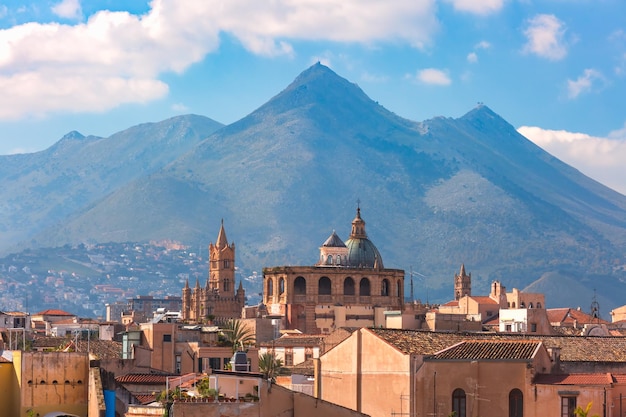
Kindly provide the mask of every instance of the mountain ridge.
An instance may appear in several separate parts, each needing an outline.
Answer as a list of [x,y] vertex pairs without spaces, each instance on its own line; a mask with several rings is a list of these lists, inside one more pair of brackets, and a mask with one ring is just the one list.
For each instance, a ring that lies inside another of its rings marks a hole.
[[500,280],[508,287],[524,288],[549,271],[565,271],[595,280],[584,285],[611,288],[613,304],[623,292],[624,271],[618,266],[626,264],[626,197],[582,175],[529,141],[490,108],[481,104],[457,119],[441,117],[420,122],[403,119],[367,97],[361,89],[320,64],[315,64],[262,106],[240,120],[217,129],[160,168],[130,180],[73,212],[72,217],[30,236],[32,244],[53,246],[84,241],[143,241],[168,238],[194,245],[205,245],[213,239],[220,219],[224,219],[228,234],[237,242],[239,266],[251,270],[277,265],[314,264],[317,260],[319,246],[335,228],[342,238],[347,237],[358,200],[370,235],[389,267],[415,270],[426,276],[420,290],[445,301],[455,271],[462,262],[473,273],[475,290],[487,290],[492,280]]

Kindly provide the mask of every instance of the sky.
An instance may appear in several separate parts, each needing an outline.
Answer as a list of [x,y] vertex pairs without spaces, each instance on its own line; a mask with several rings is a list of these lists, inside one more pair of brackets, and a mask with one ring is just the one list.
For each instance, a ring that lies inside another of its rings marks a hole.
[[227,0],[182,1],[178,0],[62,0],[58,1],[0,0],[0,151],[2,155],[44,150],[70,131],[105,137],[140,123],[160,121],[181,114],[201,114],[227,125],[245,116],[285,88],[299,74],[318,60],[360,87],[371,98],[400,116],[419,122],[438,116],[458,118],[482,102],[545,150],[589,176],[626,195],[626,2],[622,0]]

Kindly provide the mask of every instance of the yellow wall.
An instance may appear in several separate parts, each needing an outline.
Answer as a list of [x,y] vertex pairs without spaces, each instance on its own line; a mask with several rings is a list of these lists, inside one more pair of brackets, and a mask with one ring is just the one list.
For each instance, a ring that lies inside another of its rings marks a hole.
[[17,377],[21,385],[20,416],[27,416],[28,410],[32,410],[42,416],[49,412],[61,411],[86,417],[88,408],[89,362],[87,353],[61,352],[20,352],[21,358],[21,365],[18,371],[18,362],[14,363],[17,371]]
[[12,417],[18,415],[20,394],[17,378],[13,363],[8,363],[2,362],[0,365],[0,398],[2,399],[0,409],[0,417]]

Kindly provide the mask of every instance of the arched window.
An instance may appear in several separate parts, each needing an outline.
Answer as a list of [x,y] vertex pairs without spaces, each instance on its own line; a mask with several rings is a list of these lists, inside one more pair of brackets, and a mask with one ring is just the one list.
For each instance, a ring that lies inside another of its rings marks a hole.
[[540,302],[537,302],[536,307],[536,308],[541,309],[542,307]]
[[527,308],[532,309],[533,307],[533,303],[531,303],[533,302],[529,303],[529,307]]
[[325,262],[329,265],[332,265],[333,261],[333,259],[332,255],[328,255],[327,260],[327,262]]
[[383,279],[381,285],[381,296],[389,296],[389,282],[387,279]]
[[360,280],[359,289],[359,295],[362,296],[370,296],[370,282],[368,278],[363,278]]
[[267,299],[271,301],[271,297],[273,297],[273,280],[272,278],[268,278],[267,283]]
[[344,295],[355,295],[355,284],[354,280],[350,277],[347,277],[344,281]]
[[319,279],[318,286],[318,294],[321,295],[331,295],[331,282],[329,278],[324,276]]
[[523,395],[520,389],[512,389],[509,394],[509,417],[523,417]]
[[285,281],[283,277],[282,276],[279,280],[279,295],[282,295],[284,293],[285,289]]
[[452,396],[452,410],[455,416],[456,417],[466,417],[466,396],[465,391],[459,388],[454,390]]
[[297,295],[305,295],[306,293],[306,281],[304,277],[300,276],[299,276],[295,279],[294,284],[294,294]]

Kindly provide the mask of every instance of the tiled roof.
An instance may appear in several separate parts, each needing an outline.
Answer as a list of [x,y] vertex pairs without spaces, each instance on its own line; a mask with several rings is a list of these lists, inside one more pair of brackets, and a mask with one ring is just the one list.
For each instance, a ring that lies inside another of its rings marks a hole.
[[487,340],[520,341],[524,340],[541,341],[547,348],[556,347],[561,349],[561,361],[606,362],[621,362],[626,361],[626,337],[595,337],[573,336],[546,336],[511,333],[461,333],[435,332],[420,330],[377,329],[372,328],[367,330],[373,333],[393,347],[406,354],[431,355],[455,344],[467,340]]
[[605,385],[610,384],[616,381],[610,373],[591,373],[587,374],[538,374],[535,378],[534,382],[537,384],[556,385]]
[[574,324],[581,325],[595,323],[604,324],[608,324],[608,322],[594,317],[577,309],[567,308],[546,309],[548,318],[551,323]]
[[454,301],[450,301],[444,304],[441,305],[443,306],[450,306],[448,307],[458,306],[459,304],[458,300],[452,300]]
[[156,401],[156,395],[152,394],[135,394],[134,396],[140,404],[144,405],[149,404]]
[[312,335],[292,335],[286,336],[286,335],[271,341],[262,343],[261,346],[270,347],[311,347],[320,346],[324,340],[324,336]]
[[[100,359],[117,359],[121,358],[122,348],[122,342],[99,340],[78,340],[78,343],[72,349],[79,352],[87,352],[88,348],[89,351]],[[61,350],[68,346],[73,339],[62,337],[41,336],[34,339],[33,343],[33,347],[38,348],[49,348]]]
[[487,296],[471,296],[470,298],[480,304],[499,304],[498,302]]
[[127,374],[115,377],[116,382],[124,384],[156,385],[166,385],[166,378],[170,375],[162,374]]
[[488,340],[474,340],[462,342],[439,352],[433,355],[430,359],[441,360],[516,360],[522,359],[527,360],[532,359],[536,351],[540,345],[540,342],[532,341],[510,341]]
[[49,309],[33,314],[35,316],[45,315],[62,316],[74,316],[76,315],[57,309]]

